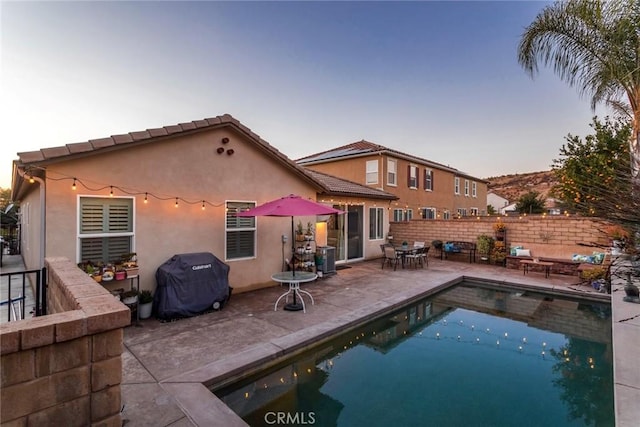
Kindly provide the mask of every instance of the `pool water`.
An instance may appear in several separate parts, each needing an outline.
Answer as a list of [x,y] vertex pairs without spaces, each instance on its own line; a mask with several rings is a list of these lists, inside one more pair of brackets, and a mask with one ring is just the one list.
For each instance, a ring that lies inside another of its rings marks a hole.
[[610,308],[606,305],[513,290],[508,291],[465,284],[413,304],[326,343],[266,373],[214,392],[251,426],[271,425],[362,426],[614,426]]

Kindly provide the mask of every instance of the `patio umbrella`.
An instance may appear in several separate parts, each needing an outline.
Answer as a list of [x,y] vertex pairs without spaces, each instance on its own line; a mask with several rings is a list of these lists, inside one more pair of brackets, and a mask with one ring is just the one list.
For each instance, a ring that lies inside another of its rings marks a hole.
[[[268,216],[291,217],[291,237],[293,254],[295,254],[294,231],[294,216],[326,215],[333,214],[343,214],[344,212],[311,200],[305,199],[298,195],[290,194],[290,195],[276,199],[237,214],[238,216],[243,217]],[[295,263],[294,261],[292,274],[295,276]]]

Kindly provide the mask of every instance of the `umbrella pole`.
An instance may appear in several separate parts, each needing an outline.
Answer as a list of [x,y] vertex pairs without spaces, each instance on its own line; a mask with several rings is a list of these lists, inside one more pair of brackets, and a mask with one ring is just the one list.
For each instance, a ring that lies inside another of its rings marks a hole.
[[292,275],[295,276],[295,264],[296,266],[295,257],[295,248],[294,227],[294,219],[292,215],[291,220],[291,232],[292,252],[292,258],[291,256],[292,264]]

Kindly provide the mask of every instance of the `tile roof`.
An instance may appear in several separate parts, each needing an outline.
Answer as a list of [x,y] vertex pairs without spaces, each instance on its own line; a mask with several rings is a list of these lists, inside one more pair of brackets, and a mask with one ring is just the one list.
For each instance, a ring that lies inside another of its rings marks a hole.
[[328,190],[323,194],[338,196],[355,196],[389,200],[397,200],[398,197],[385,191],[366,186],[350,181],[330,175],[309,169],[306,169],[315,179],[323,183]]
[[335,161],[344,158],[348,158],[374,154],[387,154],[432,167],[450,172],[457,175],[472,178],[478,180],[478,178],[471,176],[464,172],[452,167],[426,159],[396,150],[364,140],[355,142],[325,151],[300,158],[295,161],[301,165],[325,163]]
[[275,148],[228,113],[220,116],[140,131],[136,131],[82,142],[72,143],[57,147],[44,148],[36,151],[22,152],[18,153],[19,160],[14,161],[14,181],[13,186],[14,197],[22,193],[21,184],[22,179],[15,169],[23,169],[31,167],[43,167],[49,164],[100,153],[154,142],[158,140],[224,126],[232,126],[239,130],[256,143],[256,147],[288,168],[315,187],[318,192],[326,194],[345,194],[356,196],[378,198],[385,198],[392,195],[357,184],[337,179],[333,181],[329,175],[325,175],[320,179],[317,174],[299,165]]

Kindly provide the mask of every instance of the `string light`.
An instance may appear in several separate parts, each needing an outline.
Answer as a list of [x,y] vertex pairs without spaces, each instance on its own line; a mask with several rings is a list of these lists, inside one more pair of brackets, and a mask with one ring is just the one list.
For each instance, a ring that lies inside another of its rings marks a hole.
[[148,202],[148,193],[145,192],[144,203],[147,204]]
[[113,186],[110,186],[110,197],[113,197],[114,195],[113,190]]
[[74,190],[74,192],[77,188],[76,184],[76,180],[75,178],[73,179],[72,190]]
[[35,178],[34,180],[33,176],[30,175],[29,178],[29,183],[33,184],[34,182],[35,184]]
[[176,196],[175,201],[175,208],[178,208],[179,204],[178,203],[178,199]]
[[202,200],[202,204],[201,209],[204,210],[205,210],[205,200]]

